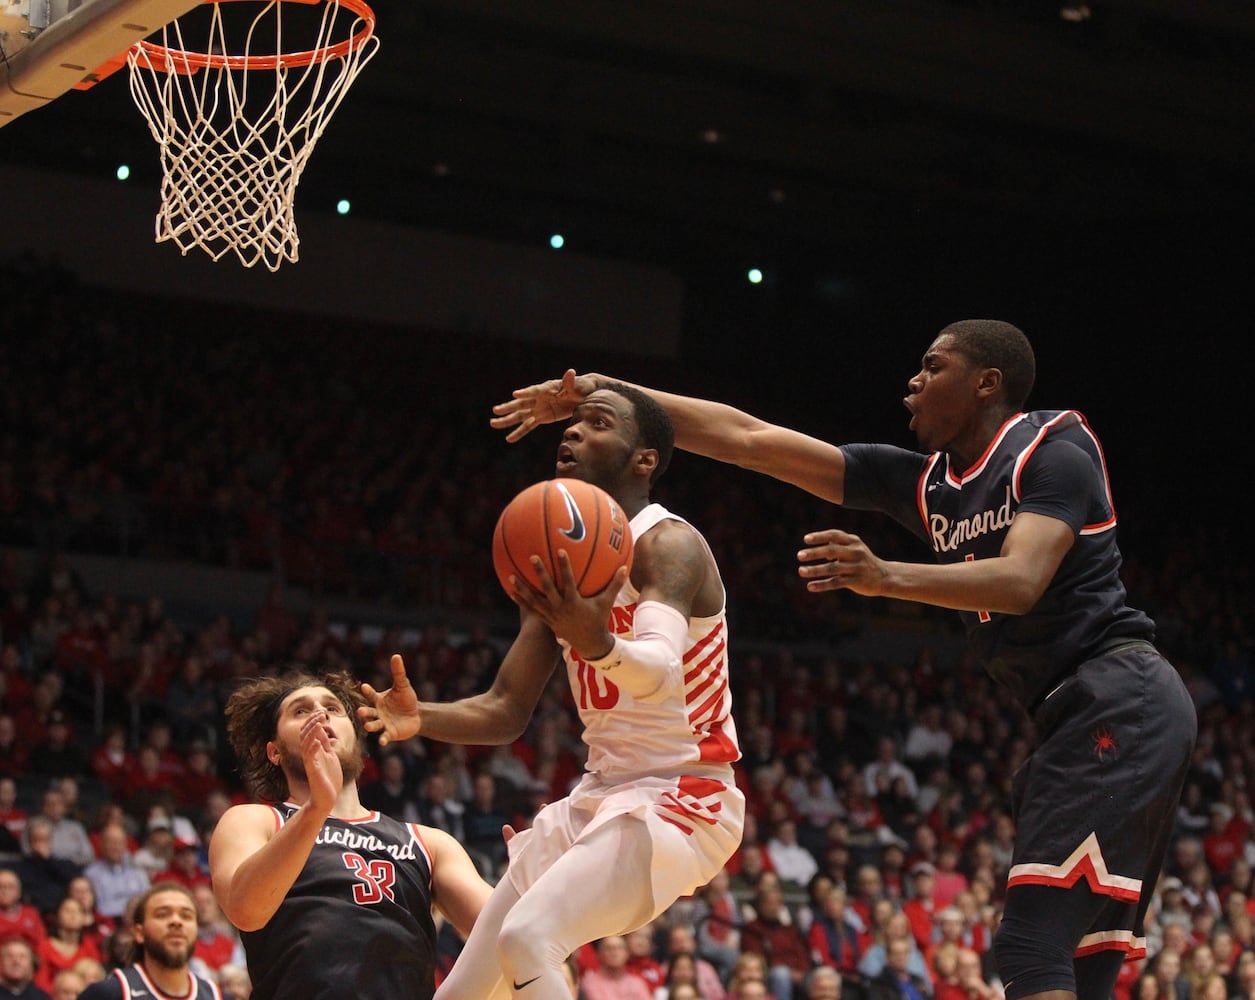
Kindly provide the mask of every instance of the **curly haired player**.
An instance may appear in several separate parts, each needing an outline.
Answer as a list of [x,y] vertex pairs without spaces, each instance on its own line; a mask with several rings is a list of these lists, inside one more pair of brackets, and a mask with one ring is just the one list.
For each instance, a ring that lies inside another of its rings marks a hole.
[[220,819],[210,843],[210,866],[215,894],[226,916],[241,932],[255,1000],[305,1000],[392,996],[431,999],[435,988],[436,934],[431,910],[433,905],[463,933],[468,934],[491,891],[460,844],[443,831],[399,821],[362,807],[356,782],[362,770],[364,732],[354,713],[362,702],[357,680],[341,672],[318,677],[299,671],[248,682],[232,694],[226,707],[228,737],[249,786],[263,802],[234,805]]

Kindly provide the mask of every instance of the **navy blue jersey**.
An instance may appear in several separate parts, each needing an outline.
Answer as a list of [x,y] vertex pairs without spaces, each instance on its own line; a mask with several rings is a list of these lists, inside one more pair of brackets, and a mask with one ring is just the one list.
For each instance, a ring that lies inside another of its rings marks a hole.
[[[148,976],[141,965],[137,964],[121,969],[115,969],[104,979],[88,985],[79,995],[80,1000],[176,1000],[172,995],[163,992]],[[221,991],[217,985],[198,976],[192,975],[190,992],[180,996],[177,1000],[232,1000],[231,994]]]
[[984,612],[960,612],[973,650],[993,677],[1009,688],[1026,708],[1032,709],[1064,677],[1084,661],[1119,639],[1154,639],[1154,625],[1147,615],[1128,606],[1120,575],[1121,559],[1116,540],[1116,520],[1101,445],[1079,412],[1066,410],[1019,413],[1004,424],[979,460],[968,470],[953,470],[945,453],[925,455],[887,445],[857,444],[842,447],[846,462],[844,502],[848,508],[883,511],[929,544],[942,564],[998,556],[1015,515],[1024,511],[1063,520],[1078,536],[1038,603],[1024,616]]
[[[415,825],[402,823],[377,812],[359,820],[327,819],[303,869],[274,916],[262,929],[241,934],[253,987],[253,999],[342,1000],[347,997],[405,998],[409,1000],[431,1000],[436,966],[436,935],[431,912],[431,859]],[[275,810],[280,825],[297,810],[287,803]]]

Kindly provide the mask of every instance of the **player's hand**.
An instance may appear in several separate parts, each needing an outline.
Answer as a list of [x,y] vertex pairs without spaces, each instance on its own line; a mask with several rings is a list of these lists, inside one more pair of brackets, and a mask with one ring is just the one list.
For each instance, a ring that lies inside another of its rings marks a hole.
[[311,713],[304,723],[300,734],[302,759],[309,789],[310,808],[316,812],[330,814],[343,786],[343,773],[340,759],[331,745],[328,730],[329,718],[325,710],[320,709]]
[[574,650],[587,659],[597,659],[609,653],[614,643],[614,638],[606,628],[614,602],[629,574],[627,566],[620,567],[606,588],[594,595],[586,597],[580,594],[566,550],[559,550],[557,558],[561,587],[550,576],[539,557],[531,557],[532,564],[542,585],[538,591],[519,579],[512,597],[524,610],[540,617],[555,635],[569,643]]
[[361,684],[361,692],[369,704],[357,708],[358,716],[363,722],[367,732],[378,733],[380,746],[385,746],[391,742],[407,739],[418,734],[421,729],[420,703],[407,675],[403,658],[395,653],[390,660],[392,687],[380,693],[367,683]]
[[494,405],[490,426],[500,430],[512,428],[506,436],[508,442],[516,442],[537,427],[569,418],[575,407],[597,388],[601,376],[593,374],[577,375],[574,369],[568,369],[561,378],[552,379],[513,391],[511,400]]
[[805,534],[804,540],[808,547],[800,550],[797,555],[800,564],[799,575],[807,581],[807,589],[815,593],[840,589],[847,589],[864,596],[883,596],[888,576],[886,564],[872,553],[859,536],[835,528]]

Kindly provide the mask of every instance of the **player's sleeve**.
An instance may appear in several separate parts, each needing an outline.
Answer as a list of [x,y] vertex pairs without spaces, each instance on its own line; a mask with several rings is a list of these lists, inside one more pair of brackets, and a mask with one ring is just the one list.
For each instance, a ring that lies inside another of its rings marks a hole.
[[1020,474],[1018,485],[1019,501],[1017,513],[1034,513],[1064,521],[1077,533],[1087,524],[1106,520],[1110,513],[1100,477],[1092,458],[1076,445],[1066,440],[1047,437],[1027,460]]
[[852,509],[885,513],[918,537],[928,540],[917,502],[919,482],[927,467],[928,456],[891,445],[873,444],[845,444],[840,448],[846,460],[843,506]]
[[659,601],[640,601],[634,615],[634,633],[632,639],[616,636],[610,652],[600,659],[586,661],[588,665],[602,673],[620,688],[638,699],[647,699],[663,690],[682,673],[682,659],[688,632],[688,619],[675,608]]

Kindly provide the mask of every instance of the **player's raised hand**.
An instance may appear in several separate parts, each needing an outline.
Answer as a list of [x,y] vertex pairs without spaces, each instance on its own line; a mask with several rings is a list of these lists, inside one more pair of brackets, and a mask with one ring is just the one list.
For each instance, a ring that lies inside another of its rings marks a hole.
[[363,720],[366,732],[378,733],[380,746],[385,746],[391,742],[406,739],[418,734],[421,728],[421,716],[419,700],[407,676],[403,658],[395,653],[391,658],[390,665],[392,687],[380,693],[367,683],[361,684],[361,692],[369,704],[357,708],[358,717]]
[[543,562],[537,557],[532,558],[533,568],[542,585],[540,591],[520,582],[512,597],[525,611],[538,615],[556,636],[566,641],[583,656],[595,659],[607,653],[613,645],[614,637],[606,629],[613,603],[630,574],[626,566],[619,567],[608,585],[599,593],[586,596],[580,594],[568,554],[565,550],[559,550],[557,559],[561,588],[546,570]]
[[569,418],[575,407],[597,388],[601,377],[593,374],[579,375],[572,369],[568,369],[561,378],[552,379],[513,391],[512,399],[494,406],[490,426],[500,430],[512,428],[506,436],[508,442],[516,442],[538,426]]
[[343,773],[340,759],[331,745],[327,729],[329,722],[326,711],[321,709],[311,713],[304,723],[300,734],[302,760],[309,789],[309,799],[311,808],[320,813],[330,813],[343,787]]

